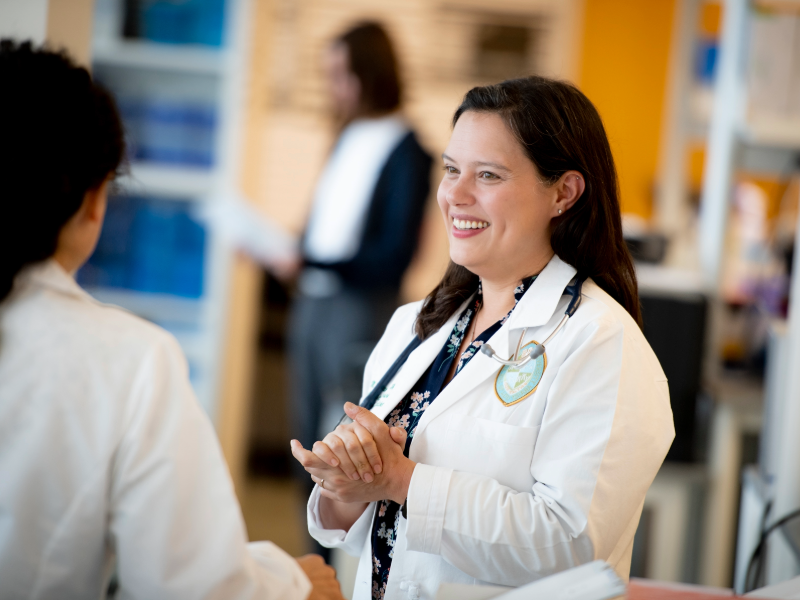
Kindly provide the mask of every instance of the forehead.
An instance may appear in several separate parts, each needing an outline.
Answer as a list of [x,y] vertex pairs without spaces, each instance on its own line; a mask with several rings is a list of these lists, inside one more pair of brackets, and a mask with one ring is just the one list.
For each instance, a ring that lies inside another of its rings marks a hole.
[[523,160],[532,166],[522,147],[505,122],[498,114],[485,112],[467,111],[461,115],[454,127],[447,149],[445,153],[456,161],[475,162],[484,161],[507,164],[511,167]]

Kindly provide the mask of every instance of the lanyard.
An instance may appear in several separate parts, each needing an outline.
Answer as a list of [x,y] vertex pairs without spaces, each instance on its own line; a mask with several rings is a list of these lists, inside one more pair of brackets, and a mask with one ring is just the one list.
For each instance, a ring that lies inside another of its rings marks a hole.
[[[371,410],[386,387],[394,377],[406,361],[410,355],[422,342],[416,334],[413,339],[399,356],[369,393],[360,401],[359,406],[368,410]],[[352,420],[345,414],[336,425],[352,423]]]

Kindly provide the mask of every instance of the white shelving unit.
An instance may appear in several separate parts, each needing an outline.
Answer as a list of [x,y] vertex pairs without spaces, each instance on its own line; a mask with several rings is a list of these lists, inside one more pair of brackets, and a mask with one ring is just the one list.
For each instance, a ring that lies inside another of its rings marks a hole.
[[228,51],[223,48],[218,49],[193,46],[187,47],[136,40],[112,39],[98,40],[93,46],[93,63],[123,68],[130,67],[184,73],[198,73],[223,76],[225,71]]
[[[725,239],[735,173],[741,168],[756,163],[760,171],[781,174],[791,162],[787,160],[787,152],[800,153],[800,119],[785,117],[753,117],[748,104],[748,70],[750,51],[750,33],[754,12],[759,6],[779,10],[800,11],[800,0],[724,0],[723,5],[723,25],[702,195],[699,228],[699,251],[704,276],[713,290],[718,288],[724,261]],[[773,484],[764,486],[773,501],[772,518],[777,518],[800,506],[800,437],[796,433],[800,423],[800,370],[790,368],[782,371],[773,388],[777,393],[767,390],[768,409],[763,431],[781,432],[779,455],[789,458],[778,465]],[[707,511],[710,515],[704,535],[707,546],[704,551],[704,582],[717,585],[729,585],[734,527],[730,513],[736,502],[714,502],[714,495],[722,492],[712,489]],[[725,432],[715,432],[718,449],[712,449],[713,477],[727,479],[728,487],[739,488],[738,455],[724,444],[739,431],[733,418],[727,428],[721,418],[715,425]],[[800,365],[800,276],[794,275],[786,339],[780,353],[772,353],[769,359],[792,365]],[[792,571],[769,570],[767,584],[788,576]],[[721,327],[718,317],[711,338],[713,345]],[[749,518],[760,520],[762,512],[748,509]],[[740,556],[749,554],[753,548],[740,546],[737,550]],[[750,530],[754,524],[740,522],[740,531]],[[781,558],[773,551],[769,560],[778,563]],[[799,259],[797,238],[795,246],[795,265]],[[725,511],[713,510],[718,504],[725,505]],[[742,506],[752,504],[746,495]],[[741,573],[737,573],[736,582],[742,582]]]
[[[215,202],[233,193],[237,186],[247,60],[250,0],[225,0],[223,45],[218,48],[195,45],[166,44],[122,38],[122,0],[98,0],[96,5],[92,63],[97,76],[124,82],[142,82],[157,93],[160,85],[165,85],[167,95],[175,95],[183,82],[196,93],[199,87],[213,103],[217,117],[214,147],[215,160],[209,168],[182,166],[153,162],[133,162],[129,173],[118,181],[123,191],[133,196],[182,201],[192,204]],[[200,299],[189,299],[167,294],[155,294],[117,288],[90,288],[90,292],[100,300],[118,305],[171,331],[182,346],[190,365],[190,373],[199,401],[213,419],[217,416],[226,327],[229,276],[232,252],[207,229],[203,268],[203,290]]]
[[[662,129],[659,165],[659,183],[655,209],[657,223],[659,230],[670,238],[672,247],[693,243],[691,233],[693,216],[688,202],[689,190],[686,155],[689,144],[699,142],[704,143],[708,133],[708,116],[705,109],[708,103],[709,90],[702,87],[694,79],[694,62],[696,58],[697,22],[705,0],[679,0],[676,4],[674,20],[672,26],[672,43],[668,69],[668,84]],[[682,255],[670,252],[667,259],[671,266],[692,269],[697,265],[688,264]]]
[[130,173],[124,176],[119,182],[128,193],[140,195],[150,195],[179,200],[208,201],[212,192],[215,188],[217,175],[211,170],[198,168],[174,166],[167,166],[158,163],[142,162],[137,162],[131,165]]

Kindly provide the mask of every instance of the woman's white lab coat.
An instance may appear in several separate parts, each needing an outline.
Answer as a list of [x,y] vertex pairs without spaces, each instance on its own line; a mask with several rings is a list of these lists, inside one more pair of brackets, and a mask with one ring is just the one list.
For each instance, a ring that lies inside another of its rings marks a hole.
[[[501,365],[480,352],[445,388],[420,418],[409,456],[417,464],[411,480],[407,502],[408,520],[401,517],[385,599],[433,599],[441,582],[517,586],[595,559],[605,559],[627,580],[633,541],[646,493],[674,437],[667,382],[660,365],[636,323],[621,306],[589,279],[583,286],[582,304],[560,333],[546,347],[547,366],[536,392],[521,402],[507,407],[495,397],[494,384]],[[524,341],[544,341],[562,318],[570,297],[561,295],[576,271],[554,256],[489,343],[503,357],[513,354],[523,328],[529,328]],[[319,491],[315,490],[308,503],[309,531],[320,543],[360,556],[354,600],[372,598],[370,537],[375,504],[371,504],[349,531],[323,529],[319,514]],[[412,353],[372,411],[382,419],[403,399],[438,354],[463,307],[444,326]],[[399,308],[369,360],[365,374],[365,394],[411,340],[421,302]]]
[[100,304],[87,295],[57,263],[51,259],[18,275],[12,295],[0,305],[0,597],[7,599],[100,599],[115,555],[122,599],[239,599],[305,600],[311,585],[296,562],[268,541],[248,545],[243,521],[213,428],[195,399],[189,383],[186,362],[174,338],[162,330],[115,307]]

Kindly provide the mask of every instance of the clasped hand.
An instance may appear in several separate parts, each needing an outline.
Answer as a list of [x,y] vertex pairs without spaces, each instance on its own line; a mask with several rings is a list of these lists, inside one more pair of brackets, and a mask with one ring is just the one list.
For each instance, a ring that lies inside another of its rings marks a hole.
[[390,428],[370,411],[348,402],[344,410],[354,423],[339,426],[322,440],[315,443],[311,451],[304,449],[296,439],[291,441],[292,454],[301,464],[317,484],[324,483],[320,492],[324,497],[343,503],[367,502],[390,499],[401,504],[405,501],[415,464],[403,454],[407,433],[401,428]]

